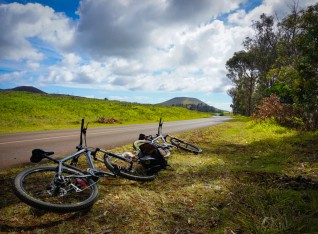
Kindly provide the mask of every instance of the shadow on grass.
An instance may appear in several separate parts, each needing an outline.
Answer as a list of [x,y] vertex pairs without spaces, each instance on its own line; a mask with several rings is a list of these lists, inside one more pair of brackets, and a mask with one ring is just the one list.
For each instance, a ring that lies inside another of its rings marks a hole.
[[226,184],[227,188],[233,194],[230,198],[231,202],[225,215],[232,226],[231,231],[238,233],[243,233],[248,232],[255,233],[272,233],[276,232],[299,233],[309,233],[318,231],[318,227],[316,224],[318,204],[317,196],[318,184],[318,174],[316,169],[318,162],[318,137],[317,133],[298,132],[294,135],[277,139],[272,138],[237,144],[228,141],[206,144],[203,149],[205,154],[201,157],[217,157],[223,164],[216,168],[222,172],[227,172],[227,177],[230,182]]
[[[14,195],[12,187],[15,175],[9,174],[4,175],[0,175],[0,181],[1,185],[0,194],[0,211],[7,209],[10,211],[5,212],[0,215],[0,232],[11,232],[32,231],[36,229],[41,229],[46,228],[53,227],[61,223],[61,222],[74,220],[82,216],[85,216],[89,210],[84,211],[70,214],[64,215],[58,218],[54,217],[51,219],[47,219],[44,223],[38,224],[32,224],[38,222],[36,221],[45,215],[51,214],[48,212],[29,207],[23,204],[24,208],[18,205],[22,202]],[[21,221],[20,219],[22,212],[24,217],[30,215],[33,217],[35,222],[30,221],[31,225],[20,225]],[[11,217],[14,222],[8,222],[7,218]]]
[[[90,210],[84,210],[86,211],[78,212],[74,213],[65,215],[58,220],[49,220],[45,223],[33,225],[24,225],[20,226],[18,225],[0,224],[0,231],[3,232],[18,232],[33,231],[37,229],[44,229],[54,227],[66,221],[73,221],[81,217],[86,215],[89,211]],[[30,211],[33,215],[35,219],[40,217],[46,214],[48,214],[51,212],[48,212],[40,210],[35,209],[30,207]]]
[[[271,138],[237,143],[232,139],[217,138],[219,133],[215,133],[216,139],[211,140],[201,132],[196,132],[195,138],[202,139],[201,143],[204,153],[200,155],[195,155],[178,151],[173,152],[170,162],[172,167],[165,171],[161,172],[155,181],[148,183],[139,183],[120,179],[110,180],[103,180],[99,183],[100,197],[90,214],[82,213],[70,214],[59,217],[51,217],[51,214],[38,212],[21,203],[10,190],[13,176],[6,176],[0,179],[6,189],[0,190],[1,200],[1,209],[9,209],[0,213],[9,217],[0,218],[0,230],[4,232],[40,231],[46,229],[57,232],[63,222],[67,221],[64,228],[68,225],[78,226],[78,230],[93,232],[97,230],[111,230],[115,233],[123,232],[122,229],[142,232],[146,226],[153,227],[152,234],[157,230],[167,233],[211,233],[215,231],[219,233],[306,233],[318,231],[317,220],[318,201],[317,197],[318,181],[317,173],[312,166],[318,163],[318,134],[304,133],[297,133],[290,136],[275,139]],[[38,224],[32,225],[31,219],[39,219]],[[23,220],[15,223],[15,215]],[[92,224],[92,229],[86,229],[88,224]],[[17,212],[13,209],[23,209]],[[232,121],[242,122],[240,119]],[[156,224],[156,219],[161,221]]]

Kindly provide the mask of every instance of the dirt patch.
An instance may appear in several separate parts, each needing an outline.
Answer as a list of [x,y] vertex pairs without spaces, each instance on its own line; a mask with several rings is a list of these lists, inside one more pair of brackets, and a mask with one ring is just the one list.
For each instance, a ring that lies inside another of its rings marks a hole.
[[236,178],[237,179],[245,182],[252,183],[264,186],[270,188],[277,188],[298,190],[317,189],[318,189],[318,182],[310,178],[306,178],[302,176],[290,177],[292,176],[284,175],[280,176],[276,174],[272,173],[258,172],[242,172],[244,173],[239,173],[235,176]]

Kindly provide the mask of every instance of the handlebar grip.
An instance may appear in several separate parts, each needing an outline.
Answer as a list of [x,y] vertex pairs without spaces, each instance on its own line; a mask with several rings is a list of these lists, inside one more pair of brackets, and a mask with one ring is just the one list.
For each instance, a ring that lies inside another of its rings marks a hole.
[[82,118],[81,125],[80,138],[80,142],[79,146],[82,146],[83,141],[82,137],[84,126],[84,120],[86,119]]

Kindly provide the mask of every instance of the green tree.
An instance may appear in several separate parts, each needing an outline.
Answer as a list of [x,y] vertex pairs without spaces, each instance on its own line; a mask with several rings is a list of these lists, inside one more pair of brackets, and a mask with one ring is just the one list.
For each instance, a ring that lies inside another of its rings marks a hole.
[[233,101],[232,106],[234,114],[251,115],[255,108],[263,98],[267,97],[274,93],[279,96],[281,101],[292,105],[297,115],[301,117],[306,129],[318,129],[318,3],[303,10],[297,10],[297,4],[295,3],[291,8],[291,12],[287,17],[276,23],[273,17],[262,14],[259,21],[254,22],[255,35],[252,37],[247,37],[243,43],[245,50],[234,53],[233,57],[227,61],[226,66],[228,72],[227,76],[233,82],[233,88],[227,91]]
[[232,98],[233,102],[232,106],[234,114],[240,114],[250,116],[255,109],[255,106],[266,96],[265,91],[273,86],[275,81],[274,77],[268,78],[267,74],[277,57],[277,47],[278,37],[275,32],[274,21],[273,17],[262,14],[259,21],[254,22],[253,25],[255,33],[254,37],[248,37],[244,40],[243,44],[245,48],[245,51],[236,52],[227,62],[226,65],[228,72],[227,76],[232,82],[234,86],[228,93]]
[[275,81],[274,76],[268,79],[267,74],[271,68],[277,57],[277,45],[279,38],[279,34],[275,30],[275,23],[273,17],[263,14],[260,16],[260,20],[253,23],[254,31],[255,33],[253,38],[247,37],[243,43],[244,47],[252,54],[254,60],[255,66],[258,71],[258,83],[257,92],[263,96],[264,90],[270,88],[274,85]]
[[281,21],[279,25],[281,36],[278,47],[278,56],[271,70],[267,75],[269,77],[276,77],[277,82],[268,92],[274,92],[285,102],[293,104],[296,110],[301,113],[302,119],[305,125],[306,129],[318,129],[318,115],[317,111],[318,107],[318,29],[318,4],[317,4],[306,8],[308,9],[298,11],[294,8],[291,14]]
[[235,86],[228,93],[233,99],[233,112],[237,114],[241,114],[249,116],[253,113],[255,104],[254,106],[253,95],[255,90],[258,74],[253,57],[253,52],[240,51],[235,53],[233,57],[227,61],[226,66],[228,72],[227,76],[232,82]]

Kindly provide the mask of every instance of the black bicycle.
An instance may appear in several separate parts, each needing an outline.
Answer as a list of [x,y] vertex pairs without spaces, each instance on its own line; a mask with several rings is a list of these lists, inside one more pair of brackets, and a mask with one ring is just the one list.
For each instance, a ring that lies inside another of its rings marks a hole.
[[[155,159],[150,156],[144,157],[140,157],[131,153],[117,154],[98,148],[91,148],[87,147],[86,139],[87,125],[84,128],[84,119],[82,119],[80,135],[80,143],[77,147],[77,152],[62,159],[55,159],[51,157],[55,152],[49,152],[39,149],[33,149],[30,161],[37,164],[45,158],[53,162],[58,165],[52,166],[43,166],[27,169],[21,172],[15,177],[14,184],[14,191],[18,198],[27,204],[36,208],[56,212],[72,212],[87,209],[93,205],[98,196],[98,190],[97,183],[100,177],[115,177],[120,176],[129,179],[139,181],[149,181],[155,178],[158,170],[152,169],[156,166]],[[95,168],[93,160],[102,161],[111,172],[109,172]],[[83,169],[78,166],[80,156],[85,156],[88,164],[88,169]],[[83,136],[85,141],[85,146],[83,146]]]
[[173,136],[167,134],[165,135],[162,134],[162,127],[163,123],[162,118],[160,118],[159,123],[158,129],[158,133],[155,136],[142,134],[139,135],[139,139],[133,143],[134,150],[135,149],[139,153],[140,149],[139,145],[146,143],[150,143],[162,148],[166,151],[166,153],[165,157],[166,157],[170,156],[170,152],[169,150],[173,148],[179,148],[183,150],[197,154],[202,153],[202,149],[199,147],[191,143],[185,141]]

